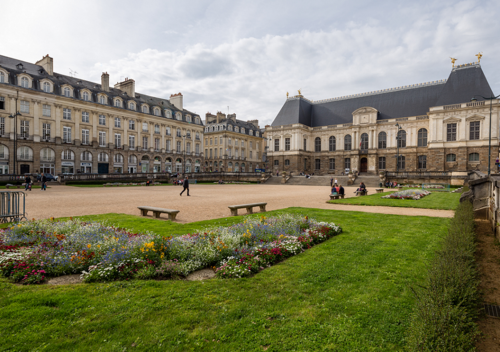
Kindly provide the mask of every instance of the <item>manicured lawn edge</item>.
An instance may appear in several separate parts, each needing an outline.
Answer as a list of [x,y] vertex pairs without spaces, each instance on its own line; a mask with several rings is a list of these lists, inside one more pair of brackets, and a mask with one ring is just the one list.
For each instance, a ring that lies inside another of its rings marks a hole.
[[437,253],[430,266],[426,286],[414,290],[417,299],[408,332],[407,347],[408,351],[474,351],[474,343],[479,333],[475,321],[478,313],[479,293],[478,288],[479,280],[474,255],[475,247],[474,218],[472,204],[467,201],[459,204],[454,217],[450,222],[448,234],[444,239],[443,246]]

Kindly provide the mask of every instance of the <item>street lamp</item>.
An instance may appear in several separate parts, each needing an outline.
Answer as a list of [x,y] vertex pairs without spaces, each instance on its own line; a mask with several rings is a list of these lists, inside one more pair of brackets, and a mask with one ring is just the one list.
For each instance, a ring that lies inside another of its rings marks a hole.
[[488,163],[488,176],[490,175],[491,171],[490,167],[491,163],[491,133],[492,113],[492,100],[497,99],[500,95],[494,96],[493,97],[493,93],[491,97],[485,97],[481,95],[474,95],[471,99],[471,101],[477,101],[476,96],[482,97],[482,98],[486,100],[490,100],[490,109],[489,128],[489,144]]
[[16,112],[13,114],[9,115],[9,119],[10,118],[14,119],[14,160],[13,158],[14,164],[14,176],[17,172],[16,166],[17,152],[17,116],[22,116],[22,115],[17,109],[18,101],[18,97],[16,97]]
[[399,142],[401,138],[399,131],[403,128],[397,123],[396,122],[397,132],[396,136],[397,146],[396,164],[396,171],[398,174],[399,170],[399,147],[400,143]]

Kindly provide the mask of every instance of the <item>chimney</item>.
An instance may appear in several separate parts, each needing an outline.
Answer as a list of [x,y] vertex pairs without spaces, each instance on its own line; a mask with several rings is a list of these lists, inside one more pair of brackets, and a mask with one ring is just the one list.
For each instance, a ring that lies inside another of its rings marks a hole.
[[227,115],[228,119],[233,120],[231,121],[236,122],[236,115],[234,112],[233,114],[229,114]]
[[101,76],[101,86],[103,91],[109,92],[109,74],[107,72],[103,72]]
[[180,92],[176,94],[172,94],[170,98],[170,103],[180,110],[183,111],[183,96]]
[[124,82],[119,82],[114,85],[114,89],[118,89],[126,93],[129,97],[134,98],[135,98],[135,81],[132,79],[125,78]]
[[53,58],[51,58],[48,54],[34,64],[39,65],[43,67],[46,72],[50,75],[53,75]]
[[205,121],[208,125],[208,123],[212,123],[216,121],[217,121],[217,116],[212,114],[209,112],[206,113],[206,119]]
[[257,120],[247,120],[247,123],[252,124],[254,126],[256,126],[254,127],[258,129],[260,128],[259,125],[259,121]]
[[219,123],[224,119],[226,118],[226,115],[223,113],[219,111],[217,113],[217,118],[216,122]]

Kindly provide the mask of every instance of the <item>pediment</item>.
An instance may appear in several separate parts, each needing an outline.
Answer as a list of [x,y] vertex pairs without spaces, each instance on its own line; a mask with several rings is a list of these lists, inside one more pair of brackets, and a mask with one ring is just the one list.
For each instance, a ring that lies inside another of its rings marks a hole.
[[360,114],[374,113],[378,113],[378,110],[372,107],[362,107],[360,108],[359,108],[352,113],[353,115]]
[[444,119],[443,118],[443,123],[457,123],[461,122],[461,119],[454,117],[449,117]]
[[468,121],[477,121],[484,120],[485,118],[485,116],[483,116],[475,114],[475,115],[470,116],[465,119]]

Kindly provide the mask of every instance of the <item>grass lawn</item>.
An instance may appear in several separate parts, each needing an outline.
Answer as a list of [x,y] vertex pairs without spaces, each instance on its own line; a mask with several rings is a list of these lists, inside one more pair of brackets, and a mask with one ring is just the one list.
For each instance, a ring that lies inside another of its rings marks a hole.
[[455,210],[459,203],[461,193],[439,192],[434,192],[427,196],[426,196],[419,200],[399,199],[382,199],[381,196],[387,195],[396,191],[389,191],[391,192],[378,193],[366,196],[361,196],[329,201],[329,203],[338,204],[366,205],[371,206],[385,206],[400,207],[421,208],[436,209]]
[[[265,270],[251,278],[223,280],[214,279],[200,282],[176,281],[135,281],[59,286],[17,286],[0,279],[0,351],[48,350],[53,351],[112,351],[133,349],[143,351],[259,351],[311,351],[324,350],[347,351],[400,351],[405,343],[404,336],[415,299],[409,287],[424,282],[427,265],[447,231],[448,218],[417,217],[299,208],[266,213],[266,216],[285,211],[339,224],[344,228],[344,233],[283,262]],[[110,222],[137,230],[148,228],[162,234],[185,233],[210,225],[235,223],[244,217],[234,217],[184,225],[126,215],[89,216],[95,220],[107,218]]]

